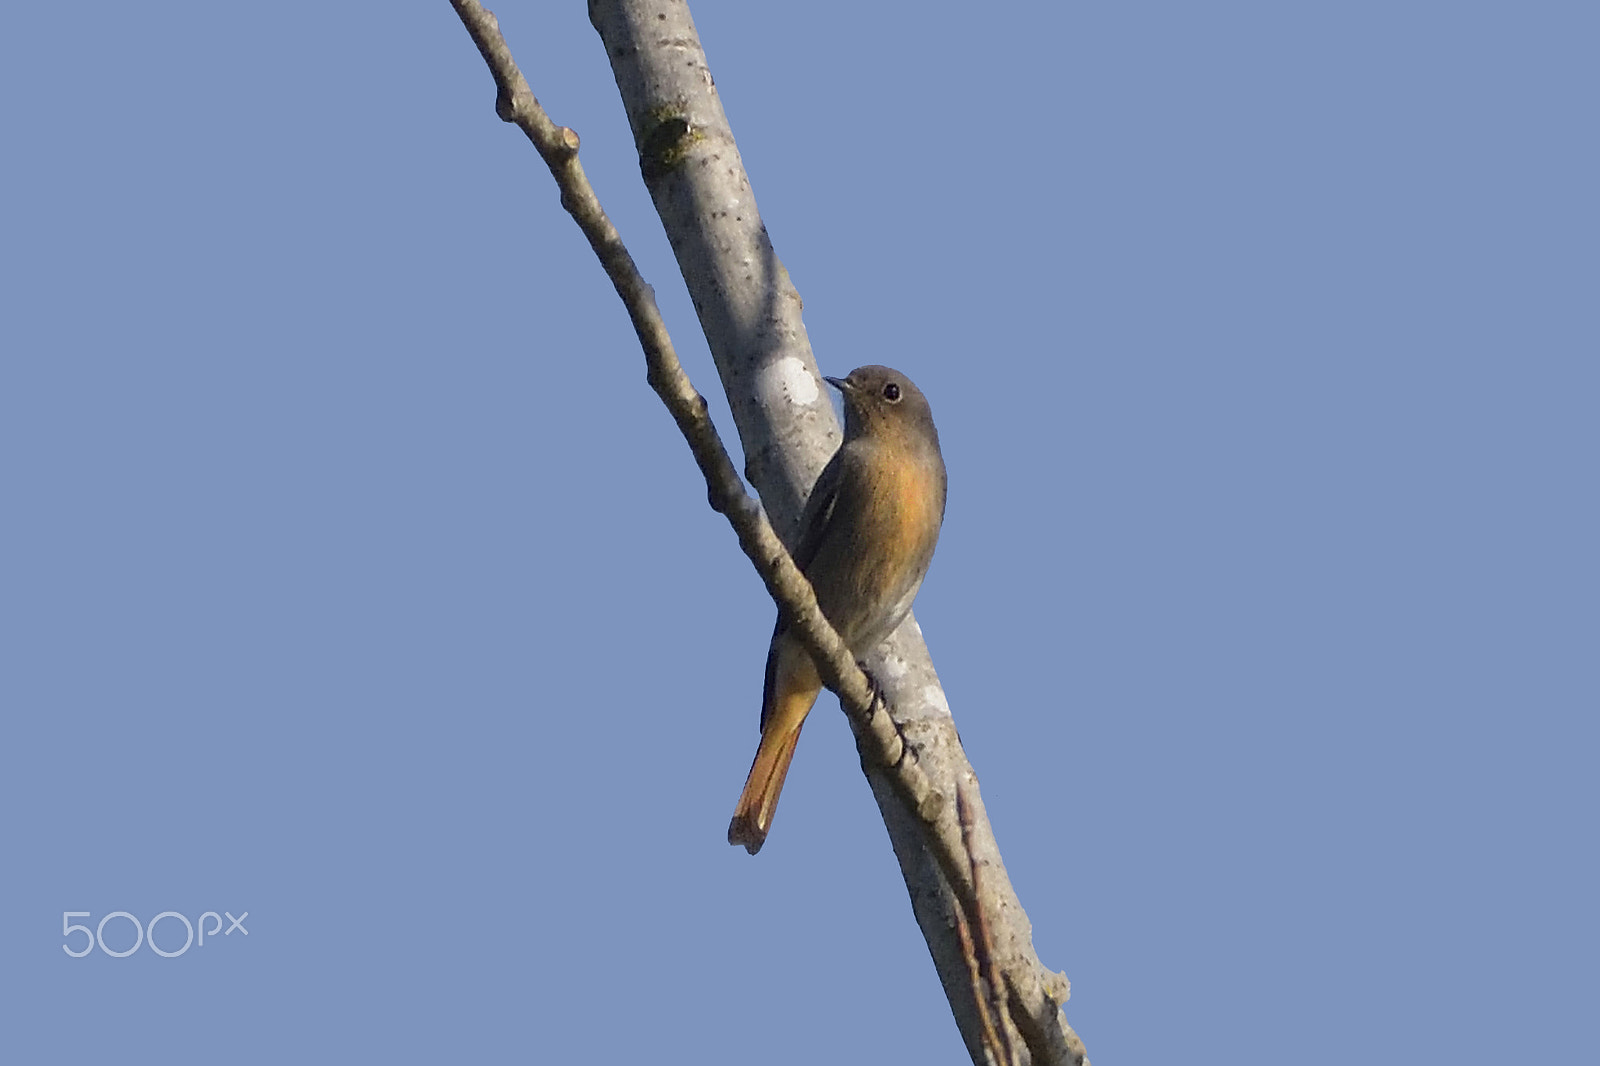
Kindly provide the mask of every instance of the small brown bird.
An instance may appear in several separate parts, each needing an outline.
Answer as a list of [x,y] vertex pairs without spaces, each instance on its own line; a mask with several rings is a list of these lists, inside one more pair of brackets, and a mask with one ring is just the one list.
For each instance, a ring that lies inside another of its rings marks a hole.
[[[813,585],[821,610],[857,659],[862,659],[895,630],[909,611],[932,558],[945,510],[947,476],[927,399],[903,374],[884,366],[862,366],[843,378],[826,378],[844,397],[845,425],[843,442],[821,473],[804,508],[794,561]],[[800,641],[786,630],[781,614],[769,648],[761,720],[761,741],[728,830],[729,844],[743,844],[751,855],[763,847],[803,723],[823,687],[817,669]]]

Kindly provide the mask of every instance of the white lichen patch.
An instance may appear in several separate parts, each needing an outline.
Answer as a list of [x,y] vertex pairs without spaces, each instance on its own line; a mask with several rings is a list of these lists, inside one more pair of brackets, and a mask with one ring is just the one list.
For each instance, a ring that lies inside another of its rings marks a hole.
[[909,665],[904,657],[897,654],[885,654],[877,668],[884,682],[897,682],[909,672]]
[[926,685],[922,691],[922,699],[926,705],[936,708],[946,715],[950,715],[950,709],[946,698],[941,688],[937,685]]
[[757,378],[757,400],[766,407],[775,407],[784,403],[802,406],[810,406],[816,402],[819,392],[816,380],[798,357],[789,356],[778,359],[764,367]]

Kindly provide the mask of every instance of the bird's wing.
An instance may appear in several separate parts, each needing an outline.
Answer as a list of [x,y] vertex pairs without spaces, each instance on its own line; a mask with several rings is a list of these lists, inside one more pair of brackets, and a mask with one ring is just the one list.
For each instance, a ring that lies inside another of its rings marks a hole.
[[792,556],[796,564],[804,573],[811,564],[824,540],[839,497],[841,460],[844,452],[842,448],[835,452],[820,474],[804,507],[800,522],[800,535]]
[[[805,572],[817,555],[835,511],[839,495],[842,448],[833,455],[820,474],[803,509],[799,526],[800,532],[792,557],[801,571]],[[779,638],[788,626],[781,610],[775,626],[767,663],[761,725],[764,730],[771,711]]]

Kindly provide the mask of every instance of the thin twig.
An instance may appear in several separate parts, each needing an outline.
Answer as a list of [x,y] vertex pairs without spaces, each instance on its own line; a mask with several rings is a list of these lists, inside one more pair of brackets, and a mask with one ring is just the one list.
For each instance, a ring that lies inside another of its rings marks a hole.
[[[1016,1026],[1009,1009],[1007,996],[995,962],[996,951],[993,931],[985,909],[977,905],[966,918],[972,925],[972,933],[963,937],[963,944],[972,950],[971,966],[974,977],[974,992],[985,1023],[986,1037],[992,1058],[1004,1066],[1019,1066],[1020,1060],[1013,1036]],[[971,839],[975,826],[972,808],[964,783],[957,780],[957,809],[964,847],[969,858],[974,898],[982,899],[981,868]]]
[[966,915],[959,909],[953,914],[957,936],[968,971],[972,996],[981,1031],[981,1042],[987,1059],[994,1066],[1011,1066],[1010,1059],[1001,1059],[1002,1039],[997,1029],[982,976],[979,958],[979,949],[974,939],[972,926]]

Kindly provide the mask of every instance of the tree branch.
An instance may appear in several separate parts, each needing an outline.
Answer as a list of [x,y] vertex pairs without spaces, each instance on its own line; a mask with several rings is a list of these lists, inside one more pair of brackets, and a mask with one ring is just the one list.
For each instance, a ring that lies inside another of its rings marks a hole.
[[[975,1063],[1087,1063],[1082,1046],[1059,1011],[1069,991],[1065,977],[1044,970],[1032,948],[1030,927],[1004,871],[980,798],[914,619],[900,626],[876,672],[896,713],[894,717],[819,609],[814,594],[762,510],[748,495],[699,395],[679,363],[655,299],[593,191],[577,158],[578,136],[549,120],[516,65],[494,16],[475,0],[450,0],[496,80],[496,114],[523,129],[553,174],[564,206],[581,228],[626,307],[645,353],[648,381],[672,414],[705,477],[710,505],[728,518],[744,551],[846,711],[926,939],[964,1040]],[[641,168],[694,299],[745,445],[747,473],[791,533],[814,476],[838,444],[838,430],[799,319],[800,300],[766,236],[686,5],[672,0],[590,0],[591,18],[606,45],[640,153]]]

